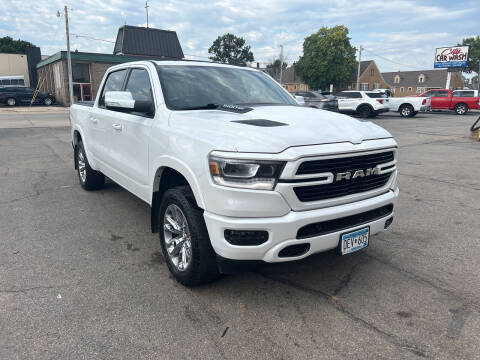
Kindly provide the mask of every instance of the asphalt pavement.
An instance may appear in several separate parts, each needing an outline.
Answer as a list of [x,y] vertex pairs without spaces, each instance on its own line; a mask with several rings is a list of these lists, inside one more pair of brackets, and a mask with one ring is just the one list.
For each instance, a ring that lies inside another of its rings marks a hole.
[[184,288],[170,276],[161,254],[158,236],[149,232],[150,207],[111,181],[102,191],[88,192],[81,189],[73,165],[73,152],[70,142],[68,112],[50,112],[0,113],[0,359],[287,359],[480,359],[480,353],[480,235],[480,143],[469,139],[469,127],[480,114],[429,113],[406,119],[389,112],[374,121],[389,130],[399,143],[400,197],[391,231],[372,237],[368,249],[342,258],[332,252],[316,255],[298,262],[270,265],[255,271],[224,277],[212,284],[195,288]]

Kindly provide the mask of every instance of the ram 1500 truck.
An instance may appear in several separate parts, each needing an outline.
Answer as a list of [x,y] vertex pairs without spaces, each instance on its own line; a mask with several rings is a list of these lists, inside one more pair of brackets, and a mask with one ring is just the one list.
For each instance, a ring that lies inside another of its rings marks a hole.
[[107,70],[94,103],[73,104],[70,111],[72,143],[80,185],[87,190],[100,189],[108,177],[150,205],[152,232],[159,232],[160,244],[169,269],[177,280],[186,285],[194,285],[213,280],[221,273],[232,272],[238,264],[272,263],[301,259],[315,253],[333,249],[344,255],[365,248],[371,240],[371,236],[388,228],[392,221],[397,197],[397,144],[387,131],[370,122],[322,110],[299,106],[293,97],[269,76],[255,69],[203,62],[179,61],[142,61],[113,66]]
[[418,96],[427,97],[431,99],[430,106],[432,110],[453,110],[459,115],[463,115],[467,113],[470,109],[480,109],[480,98],[472,96],[464,96],[462,92],[456,92],[451,90],[445,89],[433,89],[426,92]]

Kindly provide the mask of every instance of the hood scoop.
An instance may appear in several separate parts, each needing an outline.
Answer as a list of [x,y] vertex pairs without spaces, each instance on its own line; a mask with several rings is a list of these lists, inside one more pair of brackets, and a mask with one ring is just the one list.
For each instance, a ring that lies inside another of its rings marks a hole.
[[263,119],[251,119],[249,120],[242,120],[230,121],[233,122],[240,123],[254,126],[265,127],[273,127],[284,126],[288,125],[288,124],[280,122]]

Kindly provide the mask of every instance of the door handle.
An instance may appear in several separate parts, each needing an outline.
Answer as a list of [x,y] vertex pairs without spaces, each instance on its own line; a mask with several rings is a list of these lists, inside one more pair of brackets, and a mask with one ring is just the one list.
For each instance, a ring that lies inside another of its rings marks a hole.
[[112,124],[112,127],[116,130],[121,131],[122,129],[122,125],[120,124]]

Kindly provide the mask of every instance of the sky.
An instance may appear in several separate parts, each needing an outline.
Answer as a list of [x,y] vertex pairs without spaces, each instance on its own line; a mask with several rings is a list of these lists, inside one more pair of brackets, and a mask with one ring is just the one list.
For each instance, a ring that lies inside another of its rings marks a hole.
[[[362,45],[365,49],[362,55],[363,60],[375,60],[381,71],[433,69],[434,48],[455,45],[464,38],[480,34],[480,5],[478,0],[437,1],[425,0],[369,0],[355,1],[337,0],[333,1],[307,0],[210,0],[194,1],[172,0],[149,0],[149,26],[176,31],[187,58],[204,59],[209,56],[208,49],[217,37],[228,32],[243,37],[251,47],[256,61],[260,62],[262,67],[279,56],[280,45],[284,45],[284,55],[290,65],[301,56],[304,38],[324,26],[344,25],[349,28],[352,46]],[[72,50],[112,53],[118,27],[125,25],[146,26],[145,0],[0,0],[0,37],[7,36],[28,41],[40,47],[43,55],[50,55],[65,48],[65,19],[63,15],[64,4],[68,6]],[[62,16],[56,17],[59,9]]]

